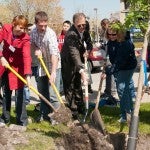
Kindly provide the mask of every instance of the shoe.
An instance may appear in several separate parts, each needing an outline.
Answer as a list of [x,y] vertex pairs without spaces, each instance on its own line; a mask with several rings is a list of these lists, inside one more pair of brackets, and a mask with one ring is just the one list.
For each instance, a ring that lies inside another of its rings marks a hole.
[[4,127],[6,124],[2,122],[0,122],[0,127]]
[[59,123],[55,120],[51,118],[50,117],[50,121],[51,125],[58,125]]
[[30,104],[30,100],[26,99],[25,102],[26,105],[29,105]]
[[35,107],[34,110],[36,111],[40,111],[40,104],[42,103],[38,103],[33,107]]
[[41,116],[37,117],[36,122],[38,123],[43,121],[44,120],[43,116],[39,115]]
[[118,121],[120,123],[125,123],[127,120],[121,117]]
[[62,97],[64,95],[64,91],[61,91],[60,94]]

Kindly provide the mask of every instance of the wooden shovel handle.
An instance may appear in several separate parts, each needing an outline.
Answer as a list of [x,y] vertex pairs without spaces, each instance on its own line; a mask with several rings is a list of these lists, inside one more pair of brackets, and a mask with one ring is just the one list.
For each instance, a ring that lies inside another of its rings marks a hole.
[[[30,84],[29,88],[43,100],[46,104],[50,106],[53,110],[54,111],[56,112],[56,110],[53,106],[49,101],[48,99],[47,99],[41,94],[32,86]],[[27,81],[18,73],[8,64],[6,67],[7,68],[19,78],[23,83],[27,85]]]
[[[38,58],[45,72],[48,77],[49,78],[50,78],[50,74],[42,58],[42,56],[39,56]],[[57,97],[61,104],[63,104],[65,106],[63,101],[54,83],[51,84],[51,85],[53,89],[56,94]]]

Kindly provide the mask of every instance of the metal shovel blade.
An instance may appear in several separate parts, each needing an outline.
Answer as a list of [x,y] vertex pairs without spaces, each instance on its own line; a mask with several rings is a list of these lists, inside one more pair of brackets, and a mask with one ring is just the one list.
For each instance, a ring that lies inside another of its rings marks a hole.
[[97,128],[102,134],[106,135],[106,130],[102,119],[100,114],[99,110],[95,108],[92,112],[90,116],[91,122],[92,120],[92,123],[96,129]]

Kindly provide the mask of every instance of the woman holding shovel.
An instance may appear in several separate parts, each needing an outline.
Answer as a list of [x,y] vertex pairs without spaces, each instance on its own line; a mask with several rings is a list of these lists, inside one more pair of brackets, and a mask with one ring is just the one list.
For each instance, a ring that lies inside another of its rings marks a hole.
[[126,39],[126,32],[120,22],[112,22],[112,24],[110,24],[107,30],[107,37],[109,40],[108,44],[107,42],[108,47],[109,48],[107,48],[110,61],[112,64],[112,66],[106,70],[106,73],[109,74],[114,74],[116,81],[117,90],[120,101],[120,105],[121,117],[118,121],[121,123],[126,122],[128,118],[126,117],[130,116],[133,110],[133,106],[131,90],[130,84],[132,79],[133,74],[137,64],[137,61],[135,56],[134,47],[133,43],[129,40]]
[[25,101],[23,99],[23,93],[24,83],[17,78],[11,71],[7,70],[7,66],[9,65],[24,78],[26,79],[28,85],[30,85],[31,66],[30,45],[30,39],[26,32],[28,21],[24,16],[20,15],[17,16],[13,18],[12,24],[8,24],[4,25],[2,30],[0,32],[0,43],[3,42],[4,46],[3,45],[3,49],[2,53],[0,50],[0,62],[3,67],[0,67],[1,68],[0,73],[2,69],[3,71],[2,78],[3,98],[3,110],[2,115],[0,119],[1,124],[8,123],[10,122],[11,98],[12,90],[16,90],[17,95],[16,96],[16,121],[18,125],[25,126],[27,125],[27,114]]

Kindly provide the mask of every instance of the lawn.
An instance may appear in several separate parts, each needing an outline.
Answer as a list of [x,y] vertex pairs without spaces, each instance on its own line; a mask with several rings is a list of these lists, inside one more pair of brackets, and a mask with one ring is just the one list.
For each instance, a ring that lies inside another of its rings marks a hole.
[[[65,124],[61,124],[53,126],[48,123],[49,122],[44,121],[40,123],[36,123],[34,120],[37,118],[38,114],[38,112],[36,111],[34,111],[34,105],[29,105],[28,107],[27,105],[28,115],[31,121],[27,127],[27,131],[26,131],[25,135],[29,137],[30,141],[28,145],[22,145],[16,146],[17,150],[23,149],[26,150],[30,150],[34,149],[38,150],[43,149],[47,149],[47,147],[52,147],[49,149],[55,149],[55,143],[57,140],[62,138],[63,134],[71,132],[70,131],[70,130]],[[100,110],[104,123],[108,132],[111,133],[115,133],[119,132],[128,133],[128,127],[126,123],[122,124],[121,124],[117,121],[119,118],[119,114],[120,112],[119,107],[101,107]],[[139,132],[141,134],[150,134],[150,118],[150,103],[142,103],[140,109],[140,113]],[[15,123],[15,118],[14,107],[11,112],[11,123]],[[89,122],[90,121],[88,117],[87,122]],[[0,114],[2,109],[0,107]],[[89,113],[89,115],[92,110],[92,108]]]

